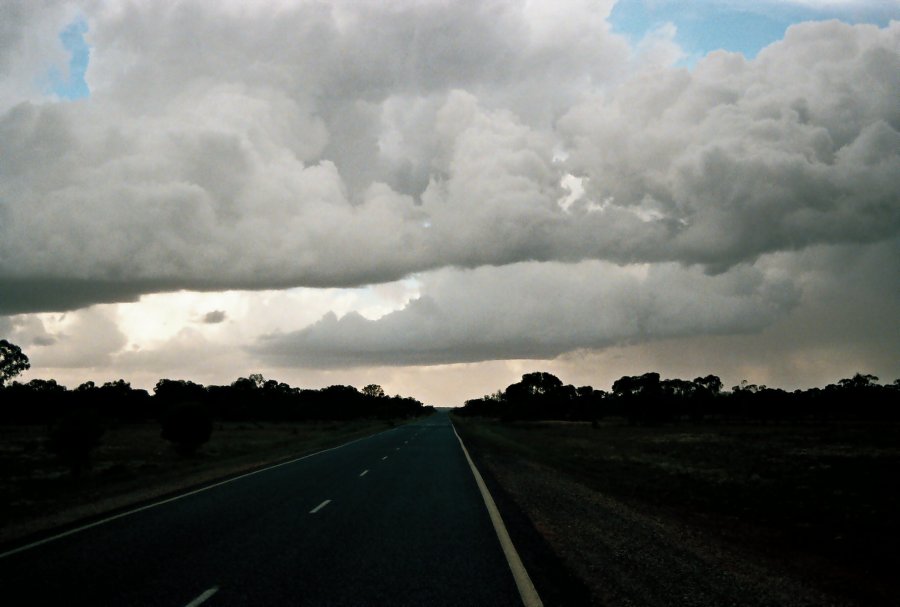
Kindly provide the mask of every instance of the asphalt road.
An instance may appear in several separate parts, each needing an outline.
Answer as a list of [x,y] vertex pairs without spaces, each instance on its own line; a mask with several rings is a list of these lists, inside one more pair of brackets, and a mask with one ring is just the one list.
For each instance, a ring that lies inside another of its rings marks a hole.
[[492,605],[521,605],[521,600],[482,499],[445,412],[317,455],[138,512],[0,559],[0,602],[6,605],[178,606],[287,605]]

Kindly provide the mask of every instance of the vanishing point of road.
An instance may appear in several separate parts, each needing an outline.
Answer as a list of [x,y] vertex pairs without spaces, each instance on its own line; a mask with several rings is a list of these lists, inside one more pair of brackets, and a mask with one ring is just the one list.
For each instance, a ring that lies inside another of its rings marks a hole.
[[433,606],[522,605],[522,600],[471,470],[445,412],[320,453],[242,477],[0,557],[0,591],[6,605],[55,605],[203,607],[262,605],[348,606],[352,605]]

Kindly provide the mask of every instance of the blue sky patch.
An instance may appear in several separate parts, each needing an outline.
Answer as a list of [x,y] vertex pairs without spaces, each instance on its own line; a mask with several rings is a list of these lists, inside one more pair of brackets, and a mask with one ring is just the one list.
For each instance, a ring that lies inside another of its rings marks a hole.
[[84,98],[90,96],[90,91],[85,80],[85,75],[90,56],[90,48],[84,39],[84,35],[88,30],[87,22],[83,19],[78,19],[63,30],[59,36],[64,47],[70,54],[68,77],[55,68],[51,69],[49,75],[51,91],[63,99],[75,99]]
[[751,59],[764,47],[782,38],[786,29],[792,24],[812,20],[838,19],[850,23],[873,23],[885,27],[892,18],[900,18],[896,3],[886,2],[868,6],[817,8],[786,2],[757,2],[739,3],[727,0],[696,0],[691,2],[671,0],[618,0],[609,18],[615,32],[627,35],[635,42],[639,41],[649,32],[667,23],[673,23],[677,29],[676,41],[687,54],[686,62],[690,64],[712,51],[721,49],[741,53]]

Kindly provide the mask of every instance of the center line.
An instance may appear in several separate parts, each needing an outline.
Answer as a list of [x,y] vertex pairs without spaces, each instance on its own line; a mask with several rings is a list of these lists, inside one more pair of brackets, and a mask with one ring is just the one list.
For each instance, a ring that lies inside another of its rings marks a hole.
[[196,598],[186,605],[186,607],[196,607],[203,603],[216,593],[220,589],[216,586],[207,590],[200,595]]
[[331,499],[324,501],[314,508],[314,509],[309,512],[310,514],[314,514],[318,512],[330,503]]
[[361,477],[365,476],[368,472],[370,470],[366,469],[361,474],[360,472],[359,477]]

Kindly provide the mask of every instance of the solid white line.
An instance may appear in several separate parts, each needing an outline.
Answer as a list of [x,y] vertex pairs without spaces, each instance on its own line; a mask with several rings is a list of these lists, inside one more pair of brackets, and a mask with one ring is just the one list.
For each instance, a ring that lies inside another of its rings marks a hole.
[[317,506],[308,513],[313,514],[314,514],[318,512],[326,506],[332,501],[330,499],[324,501]]
[[0,554],[0,559],[28,550],[100,525],[172,502],[254,475],[287,465],[348,446],[355,443],[398,429],[392,428],[381,432],[360,438],[343,444],[316,452],[288,461],[257,470],[185,493],[125,512],[51,536]]
[[366,475],[369,471],[368,468],[361,473],[360,472],[359,477],[362,477]]
[[496,533],[511,570],[522,601],[525,607],[542,607],[543,604],[514,546],[494,501],[485,484],[482,477],[470,456],[460,436],[450,422],[465,456],[469,464],[488,511]]
[[207,600],[217,592],[220,589],[216,586],[209,589],[204,592],[185,606],[186,607],[197,607],[201,604]]

